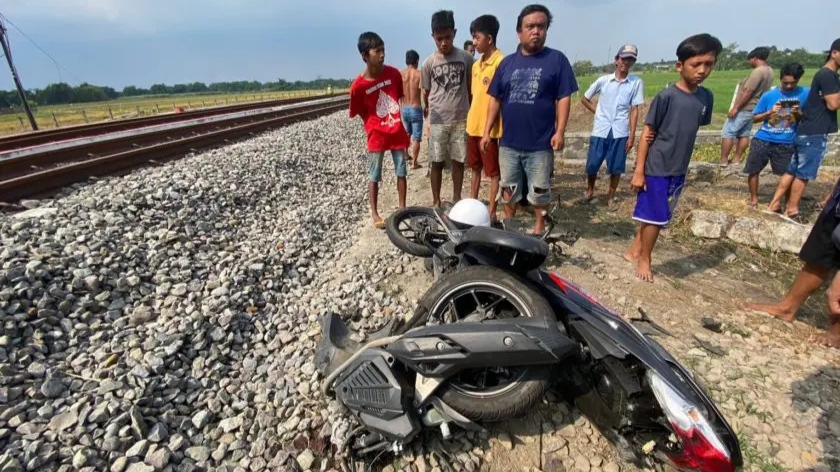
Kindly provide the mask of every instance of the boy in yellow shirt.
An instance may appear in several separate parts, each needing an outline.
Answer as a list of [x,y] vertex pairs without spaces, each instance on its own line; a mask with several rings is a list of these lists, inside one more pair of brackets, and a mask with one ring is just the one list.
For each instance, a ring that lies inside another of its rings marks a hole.
[[473,64],[471,89],[472,100],[467,119],[466,131],[468,135],[467,148],[467,164],[472,169],[471,198],[478,198],[480,188],[482,168],[490,180],[489,199],[489,212],[492,219],[496,221],[496,210],[500,179],[499,156],[499,140],[502,131],[500,118],[490,134],[491,141],[486,151],[481,151],[480,142],[483,136],[491,98],[487,92],[496,70],[503,57],[502,52],[496,48],[496,39],[501,25],[494,15],[482,15],[471,23],[470,30],[476,50],[481,54],[481,59]]

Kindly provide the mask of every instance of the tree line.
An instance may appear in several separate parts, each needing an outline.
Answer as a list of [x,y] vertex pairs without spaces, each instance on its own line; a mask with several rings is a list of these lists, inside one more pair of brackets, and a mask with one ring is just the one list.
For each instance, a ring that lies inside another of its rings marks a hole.
[[[791,62],[797,62],[807,69],[816,69],[822,67],[826,61],[826,54],[821,52],[815,53],[802,48],[792,49],[788,48],[780,49],[775,46],[768,46],[771,52],[767,63],[776,70]],[[741,49],[737,43],[731,43],[724,48],[715,65],[715,70],[739,70],[748,68],[747,56],[750,50]],[[585,75],[597,73],[607,73],[614,71],[614,63],[610,63],[598,66],[587,60],[575,62],[574,67],[576,75]],[[638,62],[633,69],[638,72],[654,72],[660,70],[673,71],[674,60],[661,60],[653,62]]]
[[[244,81],[222,82],[207,84],[200,82],[170,85],[164,84],[155,84],[148,88],[133,86],[126,86],[120,91],[108,86],[99,86],[86,83],[74,86],[62,82],[50,84],[42,89],[26,90],[27,101],[33,106],[96,102],[118,99],[124,97],[153,96],[163,96],[177,94],[210,94],[248,92],[269,92],[311,90],[324,90],[330,87],[334,89],[349,88],[351,81],[344,79],[318,79],[309,81],[288,81],[281,79],[274,82]],[[0,90],[0,108],[4,108],[21,106],[19,95],[16,90],[4,91]]]

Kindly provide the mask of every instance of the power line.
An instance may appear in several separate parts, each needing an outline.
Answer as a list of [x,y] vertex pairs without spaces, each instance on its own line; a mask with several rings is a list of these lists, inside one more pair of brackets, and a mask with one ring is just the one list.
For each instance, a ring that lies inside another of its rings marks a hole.
[[59,81],[62,81],[60,69],[64,69],[70,76],[74,78],[77,82],[82,83],[83,81],[77,76],[68,69],[62,65],[51,55],[14,23],[6,16],[0,13],[0,19],[2,19],[13,27],[28,40],[37,48],[44,54],[51,59],[56,66],[59,74]]

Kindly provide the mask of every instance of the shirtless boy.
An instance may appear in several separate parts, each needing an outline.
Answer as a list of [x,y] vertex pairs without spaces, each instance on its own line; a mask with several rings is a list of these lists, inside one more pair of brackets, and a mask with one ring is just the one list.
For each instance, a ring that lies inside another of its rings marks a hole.
[[407,132],[411,138],[411,144],[408,159],[412,161],[412,169],[417,169],[420,167],[419,162],[419,152],[423,129],[424,121],[423,111],[421,106],[420,73],[418,69],[419,59],[419,54],[413,50],[406,51],[406,63],[407,67],[401,71],[403,86],[403,97],[401,100],[403,123]]

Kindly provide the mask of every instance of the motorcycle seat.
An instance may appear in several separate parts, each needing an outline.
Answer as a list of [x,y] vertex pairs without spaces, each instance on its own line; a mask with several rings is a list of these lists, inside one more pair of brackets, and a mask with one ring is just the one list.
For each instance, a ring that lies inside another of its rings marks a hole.
[[537,268],[543,264],[548,257],[549,249],[545,242],[537,238],[520,233],[492,228],[475,226],[465,232],[455,247],[455,253],[457,254],[472,250],[501,252],[513,260],[509,263],[519,269],[529,270]]

